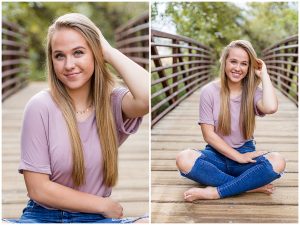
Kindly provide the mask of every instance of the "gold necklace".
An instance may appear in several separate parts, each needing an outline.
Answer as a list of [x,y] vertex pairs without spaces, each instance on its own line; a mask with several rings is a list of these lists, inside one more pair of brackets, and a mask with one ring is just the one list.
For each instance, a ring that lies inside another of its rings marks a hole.
[[76,111],[77,116],[78,115],[81,115],[86,113],[89,112],[92,106],[92,102],[85,110],[80,111]]

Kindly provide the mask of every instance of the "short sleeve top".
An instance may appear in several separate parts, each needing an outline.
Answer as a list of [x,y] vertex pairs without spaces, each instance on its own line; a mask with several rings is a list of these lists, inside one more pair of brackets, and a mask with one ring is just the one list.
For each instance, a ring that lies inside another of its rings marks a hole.
[[[213,125],[216,133],[230,146],[234,148],[237,148],[243,145],[248,140],[244,139],[242,132],[240,129],[239,122],[241,102],[241,95],[230,99],[231,126],[231,134],[227,136],[223,136],[221,133],[217,132],[219,111],[220,111],[220,87],[217,82],[213,82],[206,85],[202,88],[200,96],[199,115],[199,119],[198,124],[203,124],[201,123]],[[254,99],[254,111],[257,116],[265,116],[257,107],[257,103],[262,97],[262,90],[258,87],[255,92]]]
[[[21,160],[19,166],[19,172],[21,173],[26,170],[50,175],[50,180],[68,187],[84,192],[99,196],[106,197],[110,196],[111,192],[111,187],[107,187],[104,183],[104,176],[102,168],[103,164],[102,152],[96,125],[95,112],[83,122],[77,122],[80,137],[82,142],[85,167],[86,184],[75,187],[72,180],[72,151],[66,122],[61,111],[53,100],[49,91],[41,91],[30,99],[26,106],[25,110],[21,135]],[[113,90],[111,97],[112,110],[116,125],[119,145],[123,143],[129,135],[136,132],[143,118],[127,119],[123,122],[121,103],[124,96],[128,91],[128,89],[121,87]]]

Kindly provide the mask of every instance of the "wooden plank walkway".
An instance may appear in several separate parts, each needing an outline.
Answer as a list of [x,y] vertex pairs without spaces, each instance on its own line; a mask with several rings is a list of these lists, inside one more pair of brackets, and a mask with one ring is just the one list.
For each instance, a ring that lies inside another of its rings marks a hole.
[[[2,106],[2,195],[2,214],[3,218],[18,218],[21,214],[28,200],[25,184],[22,175],[18,174],[17,170],[20,157],[20,130],[22,122],[23,112],[26,103],[34,94],[43,89],[48,88],[46,83],[35,82],[37,83],[32,83],[27,87],[5,101]],[[149,212],[149,148],[149,117],[146,115],[138,132],[130,137],[120,148],[119,180],[117,185],[113,190],[112,198],[120,202],[124,209],[124,216],[140,216]]]
[[284,155],[287,161],[286,173],[281,179],[273,182],[276,187],[276,191],[273,195],[269,196],[259,193],[248,193],[237,196],[219,200],[203,200],[193,203],[185,202],[183,198],[183,192],[188,189],[198,184],[180,176],[176,168],[175,159],[177,153],[182,150],[188,148],[204,148],[206,144],[203,140],[200,127],[197,123],[198,119],[199,90],[184,101],[174,110],[166,116],[152,129],[151,136],[151,165],[152,169],[151,176],[152,181],[151,196],[152,202],[151,206],[152,218],[152,222],[157,223],[226,223],[230,222],[239,223],[296,223],[298,219],[298,117],[297,107],[280,93],[276,92],[279,99],[279,108],[278,113],[257,119],[255,138],[257,142],[257,149],[262,150],[277,151]]

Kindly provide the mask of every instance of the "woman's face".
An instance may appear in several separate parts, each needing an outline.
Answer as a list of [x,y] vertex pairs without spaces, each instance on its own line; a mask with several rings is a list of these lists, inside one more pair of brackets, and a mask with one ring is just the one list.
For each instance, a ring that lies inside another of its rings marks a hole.
[[229,52],[225,65],[225,73],[228,78],[228,81],[234,83],[241,83],[242,79],[247,75],[250,62],[249,61],[249,57],[246,51],[241,48],[236,47],[230,49]]
[[89,89],[91,77],[94,72],[94,57],[91,49],[86,41],[82,35],[77,31],[73,29],[63,28],[58,30],[54,33],[51,41],[52,53],[52,57],[54,69],[55,73],[58,78],[65,86],[67,90],[72,91],[79,90],[85,88]]

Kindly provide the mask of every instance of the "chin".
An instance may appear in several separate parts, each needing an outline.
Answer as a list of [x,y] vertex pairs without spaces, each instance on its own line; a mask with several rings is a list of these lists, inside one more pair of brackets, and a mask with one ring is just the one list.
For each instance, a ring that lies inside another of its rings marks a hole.
[[235,83],[240,83],[242,81],[242,77],[241,79],[237,79],[235,78],[233,79],[229,79],[230,82]]
[[74,90],[79,89],[85,85],[83,84],[73,83],[69,84],[71,83],[67,83],[65,84],[64,84],[66,88],[70,90]]

